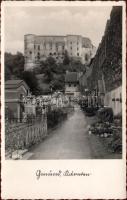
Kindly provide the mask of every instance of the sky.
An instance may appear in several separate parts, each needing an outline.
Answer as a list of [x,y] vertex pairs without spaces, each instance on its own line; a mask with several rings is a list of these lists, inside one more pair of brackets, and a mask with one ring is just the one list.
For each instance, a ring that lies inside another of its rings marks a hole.
[[6,6],[4,10],[4,23],[5,29],[4,27],[5,45],[5,51],[10,52],[14,54],[18,51],[24,53],[24,34],[49,35],[58,35],[77,34],[86,37],[90,38],[93,44],[97,48],[99,44],[104,33],[105,28],[107,20],[110,18],[110,14],[112,7],[110,6],[101,7],[97,6],[96,7],[88,6],[90,7],[82,6],[70,7],[60,6],[54,7],[32,6],[26,7],[20,6]]

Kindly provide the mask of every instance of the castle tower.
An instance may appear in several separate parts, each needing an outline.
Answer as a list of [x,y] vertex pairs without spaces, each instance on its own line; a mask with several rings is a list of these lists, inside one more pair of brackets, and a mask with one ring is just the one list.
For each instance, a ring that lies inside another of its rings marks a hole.
[[34,53],[35,48],[35,44],[34,39],[35,41],[35,36],[31,34],[27,34],[29,35],[25,35],[24,38],[24,47],[25,63],[24,69],[25,71],[30,70],[32,70],[35,66],[35,51]]
[[69,56],[69,57],[74,58],[80,60],[81,60],[82,48],[82,36],[78,35],[67,35],[66,38],[66,45]]

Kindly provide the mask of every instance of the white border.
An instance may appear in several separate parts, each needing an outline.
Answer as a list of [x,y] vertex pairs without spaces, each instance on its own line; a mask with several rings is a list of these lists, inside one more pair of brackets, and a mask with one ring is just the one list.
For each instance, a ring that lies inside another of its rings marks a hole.
[[[1,69],[1,103],[2,107],[1,110],[2,116],[1,120],[2,130],[2,147],[1,151],[2,157],[2,198],[5,199],[36,199],[34,198],[54,199],[52,198],[58,199],[67,198],[74,199],[78,198],[79,199],[122,199],[126,198],[126,170],[126,134],[125,136],[126,128],[126,73],[126,57],[125,53],[126,47],[125,16],[126,18],[125,9],[125,3],[120,1],[118,2],[113,1],[107,2],[98,1],[94,2],[88,1],[76,1],[72,2],[62,1],[43,1],[19,1],[21,2],[13,1],[2,2],[2,9],[1,13],[2,19],[2,31],[1,52],[2,50],[1,59],[2,66]],[[122,80],[124,80],[122,86],[122,94],[123,124],[124,129],[123,132],[123,159],[107,160],[65,160],[59,160],[25,161],[9,161],[5,160],[4,139],[4,100],[4,37],[4,6],[15,6],[41,6],[39,5],[47,6],[108,6],[119,5],[123,6],[123,46],[122,50],[123,54],[123,69]],[[45,178],[44,176],[41,180],[37,181],[35,175],[36,169],[46,169],[47,171],[50,169],[58,170],[59,169],[64,170],[66,169],[78,171],[76,170],[93,173],[91,177],[82,178],[76,177],[64,177],[60,178],[54,177]]]

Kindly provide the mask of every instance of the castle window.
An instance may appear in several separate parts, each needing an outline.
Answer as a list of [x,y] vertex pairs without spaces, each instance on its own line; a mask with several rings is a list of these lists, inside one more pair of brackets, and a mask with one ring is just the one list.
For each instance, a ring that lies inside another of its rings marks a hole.
[[25,51],[27,48],[27,44],[25,42]]
[[79,53],[77,53],[77,56],[79,56]]
[[64,50],[64,46],[62,46],[63,51]]
[[69,87],[71,87],[71,84],[69,82]]
[[50,50],[52,50],[52,43],[50,43]]
[[38,50],[40,50],[40,45],[38,45]]
[[72,44],[72,42],[69,43]]
[[78,46],[77,48],[77,52],[79,50]]
[[49,53],[50,56],[52,56],[52,53]]
[[70,48],[72,51],[72,46]]
[[37,57],[38,61],[40,58],[40,53],[38,52]]
[[85,56],[85,60],[88,61],[89,57],[87,53]]
[[36,49],[36,45],[34,45],[34,49]]
[[31,50],[29,53],[32,54]]
[[54,52],[54,55],[56,55],[56,52]]

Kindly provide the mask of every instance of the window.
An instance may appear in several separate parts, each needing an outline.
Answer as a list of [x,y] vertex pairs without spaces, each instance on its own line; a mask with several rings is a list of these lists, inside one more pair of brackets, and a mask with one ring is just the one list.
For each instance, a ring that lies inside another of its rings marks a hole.
[[25,42],[25,51],[27,48],[27,44]]
[[74,84],[74,87],[76,87],[76,84]]
[[34,49],[36,49],[36,45],[34,45]]
[[77,53],[77,56],[79,56],[79,53]]
[[20,94],[20,100],[24,99],[23,98],[23,94]]
[[54,52],[54,55],[56,55],[56,52]]
[[64,46],[62,46],[63,51],[64,50]]
[[70,48],[72,51],[72,46]]
[[72,44],[72,42],[69,43]]
[[52,53],[50,51],[49,55],[52,56]]
[[38,45],[38,50],[40,50],[40,45]]
[[40,58],[40,53],[38,52],[37,57],[38,61]]
[[52,43],[50,43],[50,48],[52,48]]
[[88,61],[89,57],[87,53],[85,56],[85,60]]
[[69,87],[71,87],[71,84],[69,82]]
[[122,96],[120,92],[120,103],[122,103]]
[[31,50],[29,53],[32,54]]
[[77,48],[77,52],[79,50],[78,46]]

